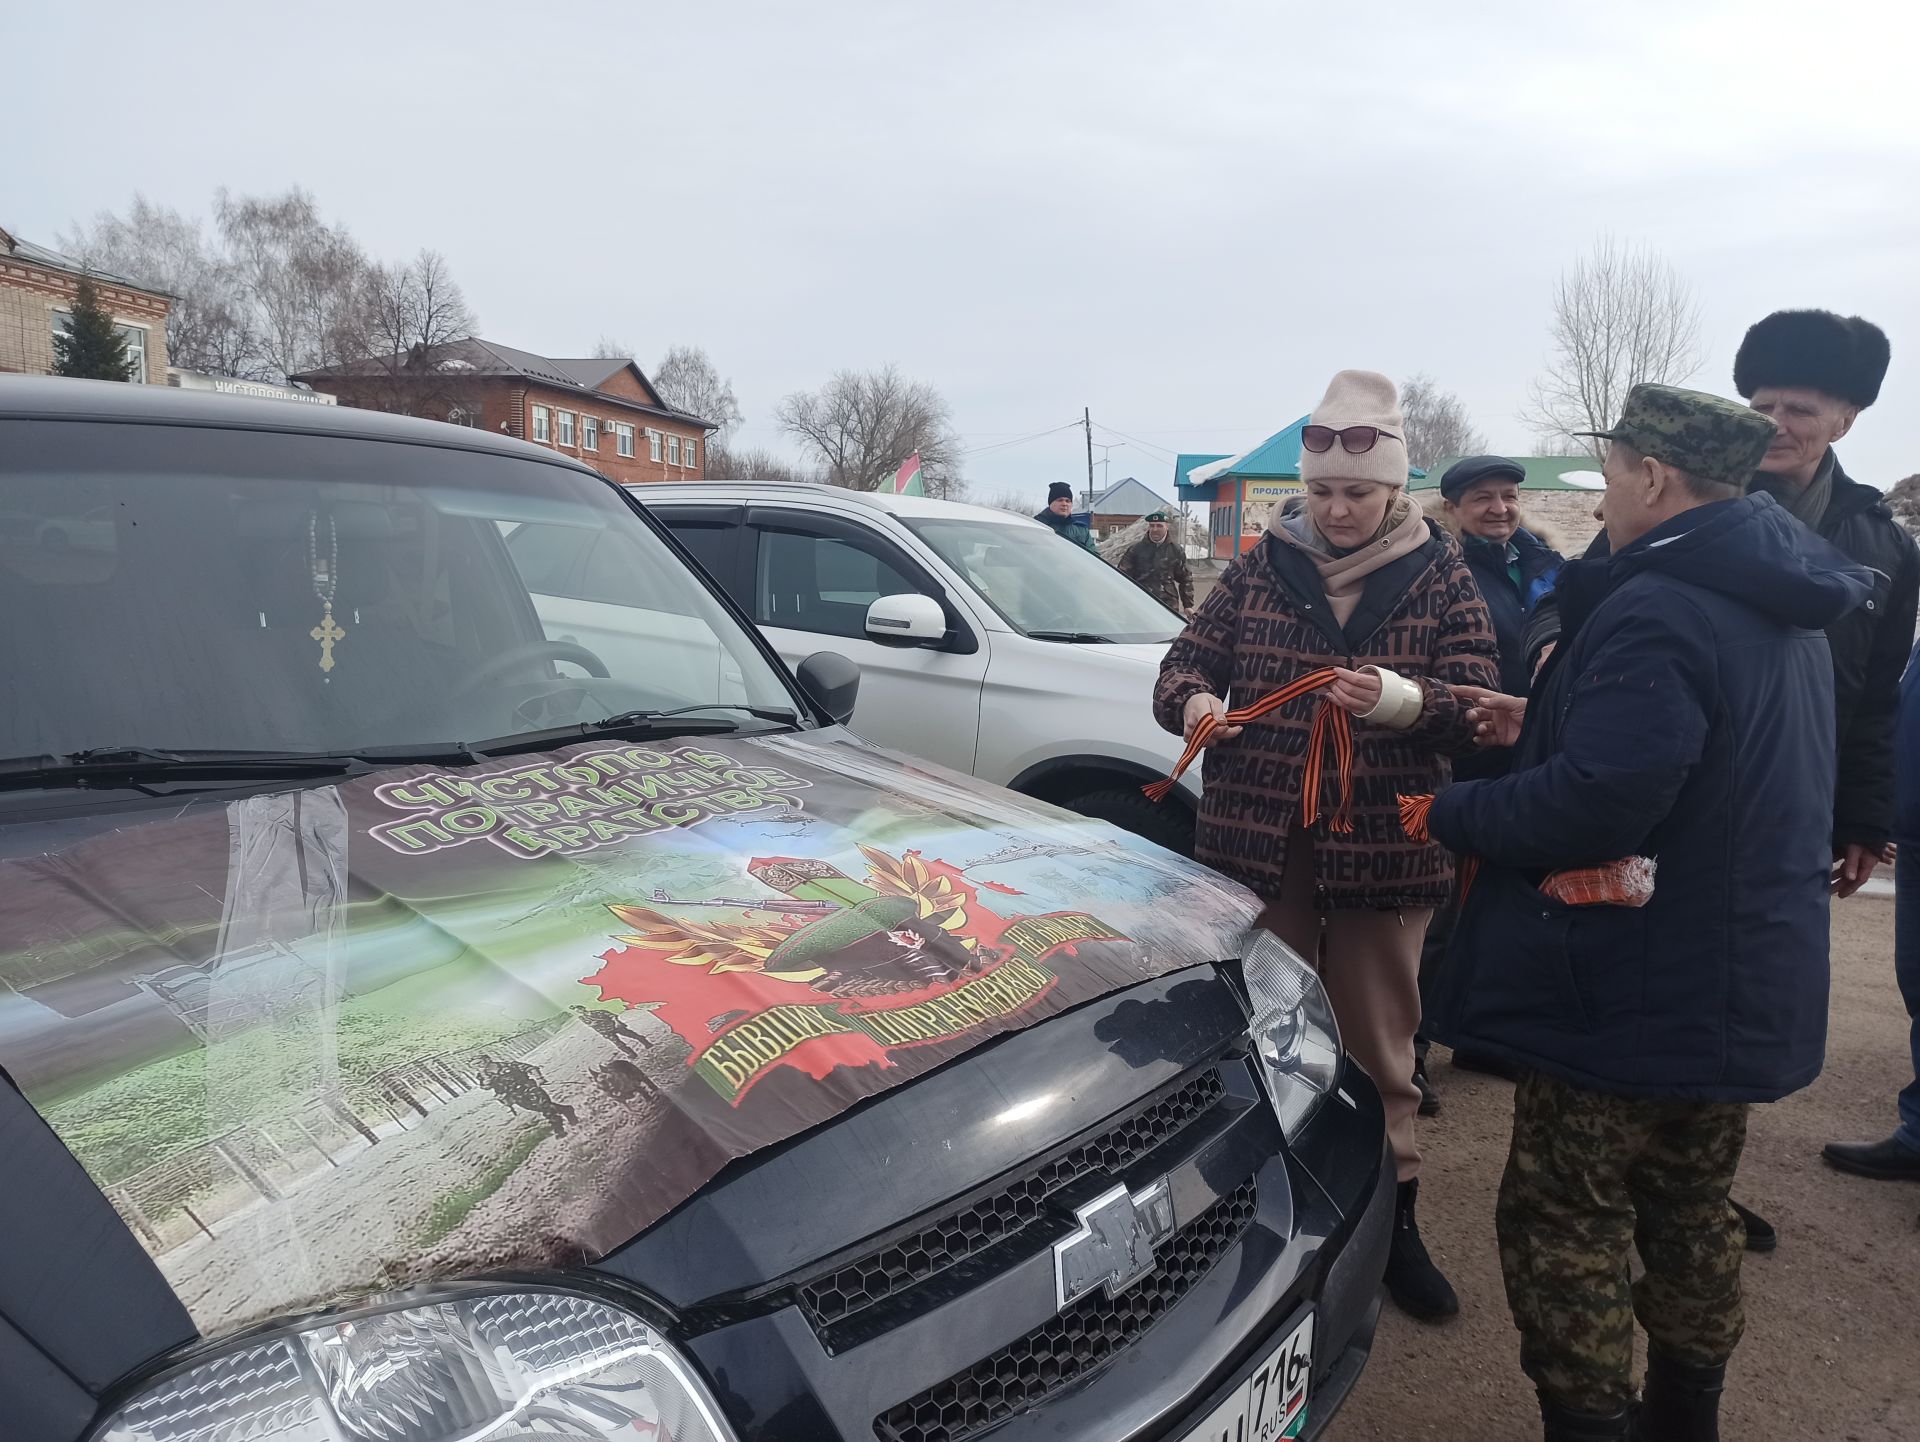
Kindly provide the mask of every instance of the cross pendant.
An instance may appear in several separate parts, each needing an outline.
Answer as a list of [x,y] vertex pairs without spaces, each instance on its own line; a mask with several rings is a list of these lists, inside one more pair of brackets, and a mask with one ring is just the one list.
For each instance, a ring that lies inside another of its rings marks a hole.
[[329,673],[334,667],[333,648],[335,643],[345,637],[346,632],[334,621],[330,604],[325,609],[321,623],[310,630],[310,636],[321,644],[320,669]]

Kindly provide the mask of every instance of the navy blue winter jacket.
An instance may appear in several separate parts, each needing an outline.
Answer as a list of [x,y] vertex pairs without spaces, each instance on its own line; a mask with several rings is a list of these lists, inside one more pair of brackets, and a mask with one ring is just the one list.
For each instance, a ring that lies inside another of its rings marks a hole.
[[1916,646],[1910,657],[1901,681],[1894,739],[1895,809],[1893,837],[1900,846],[1920,846],[1920,646]]
[[[1828,892],[1835,741],[1832,662],[1822,628],[1866,598],[1871,578],[1765,495],[1757,495],[1702,506],[1668,522],[1615,555],[1569,562],[1560,572],[1561,642],[1535,687],[1509,776],[1458,783],[1435,801],[1432,834],[1456,852],[1482,857],[1433,1000],[1441,1039],[1479,1047],[1592,1089],[1620,1094],[1722,1101],[1770,1101],[1811,1083],[1822,1067],[1828,1002]],[[1537,889],[1548,872],[1639,855],[1656,859],[1655,892],[1646,907],[1562,905]]]

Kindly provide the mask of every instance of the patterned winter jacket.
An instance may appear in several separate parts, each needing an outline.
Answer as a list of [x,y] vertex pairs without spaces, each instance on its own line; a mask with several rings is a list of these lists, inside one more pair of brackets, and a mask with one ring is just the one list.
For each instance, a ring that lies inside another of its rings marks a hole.
[[[1450,777],[1449,756],[1470,754],[1473,736],[1462,705],[1443,682],[1498,689],[1497,647],[1489,614],[1454,539],[1433,523],[1427,542],[1368,577],[1362,597],[1344,629],[1336,625],[1311,557],[1269,534],[1227,570],[1163,660],[1154,703],[1156,720],[1168,731],[1180,733],[1187,700],[1208,691],[1238,709],[1304,673],[1328,666],[1381,665],[1421,684],[1428,704],[1413,729],[1395,732],[1355,720],[1352,832],[1336,833],[1330,823],[1338,783],[1329,765],[1321,819],[1311,828],[1317,892],[1324,910],[1436,908],[1451,894],[1452,859],[1437,846],[1409,841],[1401,827],[1397,796],[1435,793]],[[1203,796],[1196,834],[1195,857],[1266,897],[1278,897],[1289,832],[1298,821],[1309,730],[1321,697],[1316,692],[1285,706],[1206,752]]]

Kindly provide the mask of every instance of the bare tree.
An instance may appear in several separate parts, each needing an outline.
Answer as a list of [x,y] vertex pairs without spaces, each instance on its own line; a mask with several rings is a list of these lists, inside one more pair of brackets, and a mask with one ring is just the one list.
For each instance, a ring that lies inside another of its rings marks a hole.
[[355,403],[368,408],[440,418],[472,404],[474,390],[466,368],[447,354],[450,345],[473,334],[477,323],[442,254],[424,248],[415,259],[403,265],[373,264],[365,275],[362,296],[350,322],[356,329],[341,339],[344,350],[362,361],[363,380],[355,386]]
[[[1534,381],[1522,419],[1546,442],[1566,442],[1581,431],[1606,429],[1615,422],[1627,392],[1638,383],[1678,384],[1691,376],[1701,364],[1700,312],[1689,287],[1669,262],[1652,251],[1606,237],[1557,284],[1550,332],[1554,349],[1543,375]],[[1597,456],[1600,445],[1589,439],[1583,443]]]
[[1406,444],[1411,465],[1428,471],[1441,459],[1482,453],[1487,445],[1485,437],[1474,428],[1463,403],[1454,393],[1441,389],[1432,378],[1422,373],[1406,380],[1400,389]]
[[606,359],[633,360],[635,351],[618,340],[603,333],[598,339],[592,352],[593,358]]
[[368,332],[361,309],[367,292],[368,259],[344,229],[325,224],[312,196],[296,188],[276,197],[235,196],[223,189],[216,194],[215,218],[233,269],[238,292],[253,311],[263,367],[274,378],[361,358],[355,354],[357,339]]
[[717,427],[713,438],[723,440],[737,428],[743,417],[730,382],[722,378],[702,347],[675,345],[669,349],[651,377],[655,389],[669,407],[714,423]]
[[722,440],[714,439],[707,443],[704,475],[709,479],[786,482],[814,482],[820,479],[817,474],[763,449],[731,451]]
[[892,365],[874,372],[839,371],[819,390],[788,395],[775,412],[782,430],[800,441],[807,452],[819,462],[829,483],[857,490],[875,490],[890,479],[907,458],[917,452],[921,458],[923,487],[928,495],[952,498],[966,489],[960,475],[959,439],[952,429],[947,403],[932,387],[905,378]]
[[173,296],[166,327],[168,357],[175,366],[204,373],[254,378],[261,361],[231,265],[203,232],[198,222],[136,194],[126,216],[101,211],[92,222],[60,235],[60,247],[81,259],[88,267],[120,275]]

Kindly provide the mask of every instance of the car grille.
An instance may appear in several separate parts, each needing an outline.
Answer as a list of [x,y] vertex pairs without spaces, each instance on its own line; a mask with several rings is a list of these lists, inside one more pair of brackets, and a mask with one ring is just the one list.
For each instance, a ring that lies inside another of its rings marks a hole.
[[1066,1220],[1049,1214],[1048,1201],[1083,1178],[1097,1174],[1112,1180],[1198,1120],[1222,1098],[1225,1090],[1216,1066],[1154,1096],[1092,1138],[1006,1182],[995,1191],[918,1230],[800,1287],[800,1304],[816,1327],[833,1327],[1015,1237],[1039,1223]]
[[1131,1344],[1192,1289],[1249,1228],[1256,1211],[1255,1182],[1250,1178],[1181,1230],[1158,1251],[1158,1268],[1115,1298],[1097,1290],[1030,1333],[964,1371],[891,1408],[874,1420],[875,1434],[883,1442],[963,1442],[1090,1375]]

